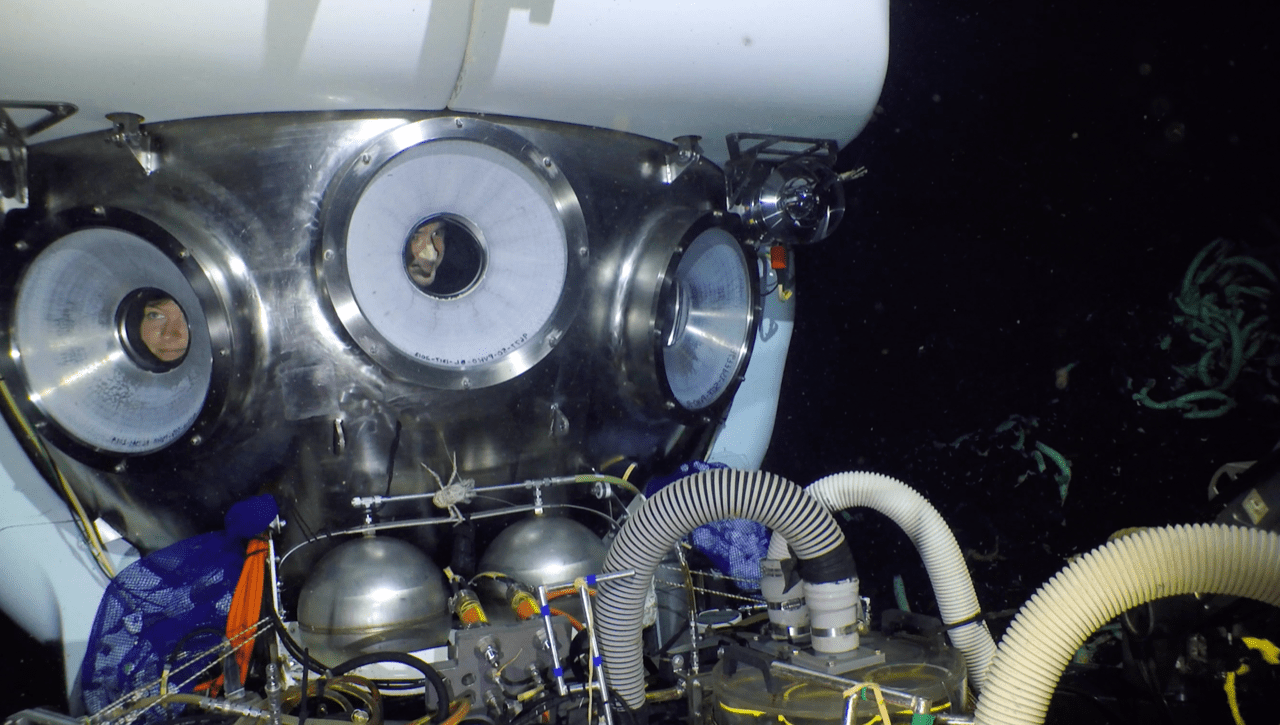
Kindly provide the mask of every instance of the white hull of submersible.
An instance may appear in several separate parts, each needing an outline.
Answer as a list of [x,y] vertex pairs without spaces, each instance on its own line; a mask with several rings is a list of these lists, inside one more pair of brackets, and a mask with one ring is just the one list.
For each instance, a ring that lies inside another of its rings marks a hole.
[[888,58],[889,0],[810,0],[788,4],[783,14],[771,0],[742,0],[689,3],[678,0],[538,0],[516,3],[469,0],[385,0],[374,5],[358,0],[327,0],[305,3],[233,0],[211,3],[136,0],[126,6],[82,0],[30,2],[0,25],[0,95],[12,100],[41,99],[76,104],[80,112],[40,135],[40,141],[111,128],[104,114],[123,111],[140,114],[149,122],[260,112],[354,110],[450,110],[541,119],[619,130],[665,141],[684,135],[700,135],[705,156],[721,166],[728,158],[726,134],[742,132],[835,139],[843,147],[871,118],[883,83]]

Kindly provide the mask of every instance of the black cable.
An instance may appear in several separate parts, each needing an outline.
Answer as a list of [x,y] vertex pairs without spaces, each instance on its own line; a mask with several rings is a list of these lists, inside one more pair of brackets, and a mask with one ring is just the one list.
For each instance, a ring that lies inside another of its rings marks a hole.
[[329,668],[325,665],[311,658],[308,653],[288,632],[287,628],[275,610],[273,605],[269,609],[273,624],[281,641],[288,653],[306,669],[321,675],[325,674]]
[[[299,704],[298,725],[305,725],[307,716],[308,695],[309,685],[308,679],[309,673],[309,669],[304,666],[301,681],[301,691]],[[309,653],[309,649],[303,649],[303,656],[306,660],[310,660]]]
[[[197,663],[177,663],[178,656],[182,654],[186,645],[192,640],[198,637],[212,637],[217,639],[221,644],[229,649],[230,643],[224,632],[211,627],[202,627],[190,631],[184,634],[173,646],[165,659],[165,669],[171,672],[181,671]],[[195,673],[196,678],[215,667],[219,661],[217,653],[212,653],[213,660],[199,668]]]
[[[1057,697],[1057,693],[1073,696],[1078,701],[1084,701],[1090,705],[1105,718],[1106,723],[1115,723],[1120,720],[1110,709],[1106,707],[1097,699],[1095,695],[1075,686],[1059,684],[1056,689],[1055,698]],[[1070,709],[1060,701],[1058,706],[1066,709]]]
[[[284,623],[273,607],[268,607],[272,621],[281,642],[290,655],[304,667],[304,679],[308,671],[318,674],[338,676],[368,664],[379,662],[396,662],[410,666],[422,673],[426,682],[435,690],[440,705],[437,714],[431,719],[436,722],[442,721],[448,717],[449,696],[443,679],[433,667],[420,659],[404,653],[374,653],[358,656],[332,668],[310,657],[309,650],[303,648],[289,633]],[[381,689],[396,689],[393,684],[375,680],[375,685]],[[424,697],[426,711],[430,712],[430,690],[425,690]],[[269,580],[265,585],[272,586]]]
[[613,697],[612,702],[617,703],[622,706],[614,709],[615,712],[620,712],[625,715],[629,725],[638,725],[637,712],[626,706],[625,702],[619,693],[614,688],[608,688]]
[[666,643],[662,645],[652,657],[645,657],[643,661],[646,671],[653,675],[657,675],[660,671],[658,666],[653,660],[661,660],[680,639],[682,637],[688,634],[687,629],[677,627],[677,631]]
[[296,502],[288,497],[282,497],[293,513],[291,518],[296,521],[306,541],[309,542],[316,540],[316,535],[313,529],[308,524]]
[[570,641],[567,656],[569,660],[570,669],[579,682],[584,682],[588,680],[586,668],[584,661],[589,659],[589,639],[590,633],[585,629],[576,634]]
[[688,634],[688,630],[681,627],[677,627],[677,631],[666,643],[661,646],[655,655],[655,657],[660,658],[664,655],[667,654],[680,638]]
[[435,689],[438,702],[437,711],[431,722],[442,722],[448,717],[449,705],[449,696],[444,680],[432,666],[424,661],[406,653],[392,652],[362,654],[331,669],[334,676],[345,674],[366,665],[383,662],[393,662],[410,666],[423,674],[425,681],[432,686],[428,689],[424,687],[424,700],[427,712],[430,712],[430,690]]
[[[571,709],[579,709],[585,705],[587,696],[579,692],[547,697],[528,706],[506,725],[541,725],[541,719],[543,715],[571,701],[577,701]],[[620,712],[624,714],[629,725],[637,725],[636,712],[624,706],[620,708],[614,708],[614,712]],[[612,696],[611,703],[623,703],[621,696],[611,687],[609,691]]]
[[[281,642],[292,658],[303,665],[304,671],[310,671],[322,676],[345,674],[365,664],[382,661],[394,661],[411,666],[423,673],[423,669],[416,664],[395,658],[412,656],[400,653],[375,653],[361,656],[355,659],[369,658],[369,661],[340,671],[310,657],[309,650],[304,650],[300,644],[290,636],[285,625],[273,608],[270,613]],[[436,692],[440,702],[444,703],[440,709],[446,718],[448,713],[448,693],[442,678],[430,665],[416,658],[411,659],[429,669],[437,681],[431,681],[431,675],[423,674]],[[373,680],[374,684],[381,690],[407,689],[420,686],[420,682],[401,683],[378,680]],[[424,696],[427,711],[430,712],[429,690]],[[353,660],[349,660],[337,667],[341,668],[350,664]],[[434,719],[442,719],[439,712]]]
[[387,479],[385,496],[390,496],[392,482],[394,471],[395,456],[400,442],[402,427],[400,420],[397,418],[395,422],[395,427],[392,440],[389,447],[387,470]]

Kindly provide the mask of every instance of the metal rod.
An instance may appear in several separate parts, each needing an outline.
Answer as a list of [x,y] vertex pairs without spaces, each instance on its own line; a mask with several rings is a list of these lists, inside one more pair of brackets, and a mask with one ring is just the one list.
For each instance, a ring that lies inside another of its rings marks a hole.
[[[817,672],[784,662],[774,661],[769,668],[774,672],[783,674],[813,684],[842,691],[865,684],[857,681]],[[919,697],[903,691],[880,686],[884,702],[909,709],[916,713],[928,713],[932,707],[932,700]]]
[[687,693],[688,719],[690,725],[700,722],[702,717],[701,700],[701,689],[696,683],[699,672],[699,650],[700,640],[697,624],[697,602],[692,577],[687,558],[681,545],[677,543],[675,550],[687,592],[688,604],[688,623],[690,642],[688,657],[688,670],[686,676],[690,682]]
[[[614,572],[591,575],[584,577],[584,581],[589,585],[635,576],[636,572],[633,568]],[[577,589],[576,580],[566,582],[548,585],[545,587],[548,594],[555,594],[566,591]]]
[[[451,517],[436,517],[367,524],[335,532],[324,533],[299,543],[289,550],[280,561],[281,566],[294,553],[307,545],[320,540],[345,536],[370,534],[381,531],[441,524],[455,524],[470,520],[476,520],[535,511],[536,507],[532,505],[525,505],[472,514],[459,518]],[[572,504],[545,504],[543,508],[579,510],[600,516],[616,524],[608,515],[594,509]],[[571,583],[568,588],[573,588]]]
[[843,720],[843,725],[856,725],[855,720],[855,714],[857,698],[856,693],[846,699]]
[[[577,483],[576,476],[561,476],[538,479],[533,479],[520,482],[487,486],[475,490],[479,492],[493,492],[518,489],[540,488],[546,486],[553,486]],[[431,499],[438,495],[439,491],[425,493],[405,494],[390,496],[379,495],[360,497],[354,497],[351,501],[352,507],[357,508],[377,507],[387,503],[403,502],[416,500]]]
[[[589,645],[590,665],[595,670],[606,722],[610,725],[614,725],[612,710],[609,699],[609,693],[603,663],[594,629],[591,600],[589,588],[583,580],[578,588],[583,608]],[[601,580],[597,576],[596,581]]]
[[268,547],[267,560],[271,584],[271,592],[273,611],[283,620],[279,596],[278,577],[274,536],[267,536],[267,543]]
[[552,623],[552,616],[549,611],[549,601],[547,593],[547,587],[539,584],[537,591],[541,614],[543,618],[545,631],[548,639],[548,643],[553,662],[553,670],[556,680],[558,694],[563,697],[568,694],[558,651],[555,634]]

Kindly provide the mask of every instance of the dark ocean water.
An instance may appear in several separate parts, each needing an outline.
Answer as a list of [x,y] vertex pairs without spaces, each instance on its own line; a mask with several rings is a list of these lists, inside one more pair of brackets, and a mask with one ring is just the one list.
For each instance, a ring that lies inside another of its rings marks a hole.
[[[1173,318],[1183,276],[1198,251],[1220,236],[1235,243],[1234,249],[1275,263],[1280,243],[1278,53],[1260,8],[1234,6],[1209,13],[1160,3],[927,3],[904,0],[891,5],[891,61],[877,119],[842,153],[843,168],[866,165],[871,173],[853,185],[851,211],[835,238],[797,252],[798,316],[774,440],[764,467],[803,483],[842,470],[863,469],[901,477],[924,493],[956,528],[986,609],[1016,608],[1072,554],[1089,550],[1123,527],[1207,521],[1220,507],[1206,502],[1209,478],[1222,463],[1260,458],[1280,439],[1280,406],[1262,354],[1229,390],[1239,405],[1219,419],[1195,420],[1139,406],[1131,395],[1151,379],[1159,401],[1186,391],[1172,368],[1199,355]],[[929,610],[933,596],[909,542],[872,514],[858,518],[864,590],[881,601],[892,601],[892,575],[903,575],[913,606]],[[1051,463],[1042,475],[1028,451],[1037,440],[1066,455],[1073,471],[1063,502]],[[1022,417],[1012,431],[996,432],[1013,414]],[[1014,449],[1018,429],[1027,429],[1023,452]],[[1055,372],[1070,365],[1064,388]]]
[[[1231,391],[1239,405],[1220,419],[1195,420],[1141,407],[1131,399],[1136,388],[1155,380],[1152,396],[1166,400],[1178,392],[1173,364],[1189,362],[1180,341],[1163,351],[1161,339],[1178,334],[1172,300],[1195,253],[1219,236],[1273,264],[1280,259],[1280,106],[1280,54],[1264,3],[1187,7],[1151,1],[1032,3],[894,0],[888,77],[875,121],[842,153],[840,170],[866,165],[871,174],[850,185],[850,212],[834,238],[796,252],[798,317],[774,440],[764,467],[803,484],[834,472],[862,469],[898,476],[924,493],[953,525],[987,611],[1012,610],[1074,554],[1089,550],[1121,527],[1207,521],[1219,508],[1205,499],[1209,477],[1223,462],[1258,459],[1280,439],[1280,408],[1263,359],[1246,370]],[[883,609],[892,605],[892,576],[902,575],[912,608],[929,612],[933,595],[910,542],[875,514],[858,514],[849,523],[865,592]],[[10,634],[12,657],[0,658],[5,710],[58,701],[61,686],[58,654]],[[1064,502],[1051,463],[1042,474],[1028,452],[1037,440],[1069,458],[1072,474]],[[824,61],[797,50],[796,73]],[[1017,430],[1026,430],[1024,450],[1016,450]],[[1061,389],[1057,371],[1074,363]],[[1016,414],[1014,429],[996,430]]]

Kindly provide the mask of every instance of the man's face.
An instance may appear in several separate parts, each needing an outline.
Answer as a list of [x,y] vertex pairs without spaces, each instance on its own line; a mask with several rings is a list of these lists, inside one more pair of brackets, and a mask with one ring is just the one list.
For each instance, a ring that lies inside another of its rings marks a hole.
[[442,262],[445,251],[445,234],[442,222],[437,221],[424,226],[415,233],[410,242],[410,252],[411,258],[407,268],[410,277],[418,286],[425,287],[434,282],[436,272]]
[[150,302],[145,306],[142,319],[139,326],[139,337],[154,356],[164,362],[172,362],[180,359],[186,354],[189,343],[189,330],[185,316],[178,304],[173,299],[165,298]]

